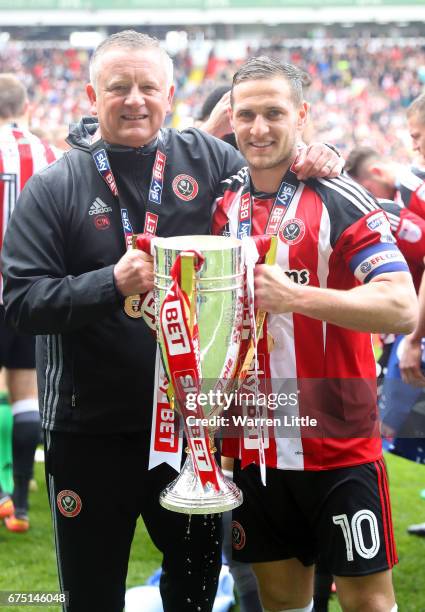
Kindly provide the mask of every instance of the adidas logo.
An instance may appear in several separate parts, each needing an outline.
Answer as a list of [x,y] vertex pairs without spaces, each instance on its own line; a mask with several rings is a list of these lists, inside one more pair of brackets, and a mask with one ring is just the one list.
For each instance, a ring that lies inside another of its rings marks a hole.
[[100,197],[97,197],[90,207],[89,211],[89,215],[94,215],[103,214],[105,213],[112,212],[112,207],[109,206],[102,201]]

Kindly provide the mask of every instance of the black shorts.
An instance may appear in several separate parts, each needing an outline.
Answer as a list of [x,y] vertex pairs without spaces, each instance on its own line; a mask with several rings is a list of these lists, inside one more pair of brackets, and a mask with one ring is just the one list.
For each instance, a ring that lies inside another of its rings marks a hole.
[[6,326],[4,319],[4,306],[0,304],[0,370],[3,366],[8,369],[35,369],[35,337],[27,334],[21,334]]
[[262,486],[258,466],[252,465],[241,471],[239,461],[235,462],[234,481],[243,490],[244,500],[243,505],[233,511],[233,523],[232,534],[234,559],[245,562],[263,562],[297,558],[306,566],[313,564],[320,553],[321,562],[336,576],[362,576],[390,569],[398,561],[394,541],[386,469],[383,459],[375,462],[356,466],[325,471],[287,471],[267,468],[267,487]]

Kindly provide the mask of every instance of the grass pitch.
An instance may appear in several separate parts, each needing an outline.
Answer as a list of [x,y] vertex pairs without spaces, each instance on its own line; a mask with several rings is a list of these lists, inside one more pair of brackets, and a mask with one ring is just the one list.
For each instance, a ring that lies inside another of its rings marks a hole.
[[[425,467],[388,454],[386,456],[389,474],[399,564],[394,571],[394,582],[400,612],[425,612],[425,581],[423,571],[425,552],[425,538],[410,536],[406,533],[407,526],[412,523],[425,522],[425,500],[420,497],[420,491],[425,488]],[[35,474],[38,485],[38,491],[31,494],[31,507],[30,511],[31,529],[27,534],[11,534],[1,524],[0,529],[0,591],[58,591],[53,538],[42,465],[37,464]],[[151,543],[141,520],[138,526],[133,544],[127,583],[129,587],[143,584],[146,580],[160,564],[160,555]],[[0,610],[27,612],[31,608],[27,606],[4,607],[0,606]],[[340,608],[334,596],[331,606],[331,612],[339,612]],[[58,606],[43,606],[43,610],[59,610]],[[235,606],[232,612],[237,612],[239,607]],[[111,513],[111,521],[115,520]]]

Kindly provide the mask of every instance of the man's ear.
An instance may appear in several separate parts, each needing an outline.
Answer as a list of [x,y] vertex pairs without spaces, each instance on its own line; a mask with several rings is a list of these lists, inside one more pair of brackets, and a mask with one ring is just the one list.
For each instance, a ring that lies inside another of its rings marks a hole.
[[368,170],[370,175],[375,178],[379,179],[383,177],[384,173],[382,167],[379,163],[374,163],[369,166]]
[[167,98],[168,100],[168,107],[167,112],[171,112],[171,107],[175,91],[175,87],[174,84],[170,87]]
[[303,101],[303,102],[300,106],[298,112],[298,117],[297,126],[300,132],[302,132],[307,122],[307,120],[309,112],[309,105],[307,102]]
[[91,83],[86,84],[86,92],[90,102],[91,106],[91,111],[92,115],[97,115],[97,99],[95,90]]

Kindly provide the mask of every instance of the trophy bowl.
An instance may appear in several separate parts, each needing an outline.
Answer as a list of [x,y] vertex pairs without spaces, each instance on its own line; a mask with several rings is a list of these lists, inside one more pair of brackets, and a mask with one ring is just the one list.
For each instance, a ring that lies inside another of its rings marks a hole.
[[[188,426],[188,416],[192,416],[186,405],[188,384],[195,394],[205,394],[231,384],[236,371],[241,340],[244,290],[244,268],[241,240],[219,236],[182,236],[178,237],[153,239],[154,270],[154,293],[158,340],[164,366],[171,387],[170,400],[182,417],[188,445],[186,460],[180,474],[160,495],[160,504],[169,510],[190,514],[211,514],[230,510],[242,504],[242,494],[233,482],[224,476],[214,457],[214,427],[209,424],[192,428]],[[222,410],[219,404],[196,405],[196,416],[207,420],[211,415],[219,415]],[[184,296],[179,303],[172,300],[181,287]],[[176,282],[175,262],[179,264],[179,278]],[[187,319],[180,319],[183,310]],[[189,335],[190,351],[186,346]]]

